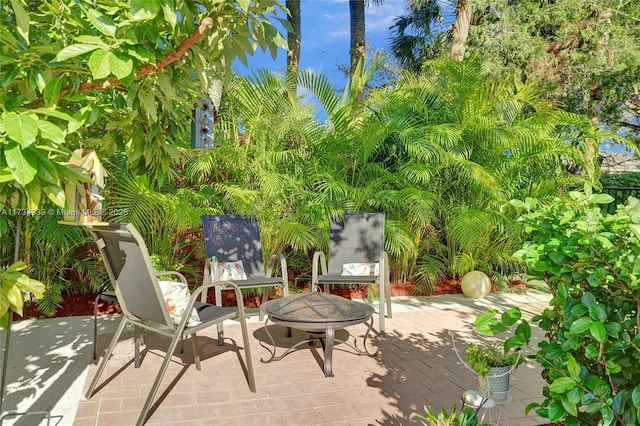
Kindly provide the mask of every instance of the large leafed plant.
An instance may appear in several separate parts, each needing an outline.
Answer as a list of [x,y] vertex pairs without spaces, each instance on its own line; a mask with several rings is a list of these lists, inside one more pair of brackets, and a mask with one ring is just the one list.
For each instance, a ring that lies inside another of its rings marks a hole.
[[613,200],[610,195],[593,193],[587,186],[584,192],[570,192],[570,198],[536,206],[538,200],[513,201],[514,205],[532,211],[524,217],[524,226],[529,242],[519,254],[526,262],[532,274],[546,281],[554,294],[548,309],[532,319],[545,331],[547,340],[540,343],[536,358],[543,368],[543,376],[549,384],[543,388],[544,402],[530,404],[527,410],[535,409],[538,414],[554,422],[562,420],[568,425],[627,425],[640,424],[640,200],[632,198],[612,215],[603,214],[600,208]]
[[[56,0],[33,1],[9,0],[0,9],[0,204],[4,214],[0,228],[3,240],[15,238],[15,226],[11,226],[12,218],[23,214],[28,222],[69,207],[63,189],[66,182],[88,181],[88,176],[68,164],[71,152],[79,147],[96,149],[102,156],[121,150],[127,152],[132,170],[149,173],[153,180],[162,182],[170,171],[171,160],[179,155],[178,146],[187,139],[192,104],[210,88],[211,80],[230,67],[235,57],[246,62],[246,56],[259,47],[275,53],[277,45],[286,46],[284,40],[269,19],[280,6],[275,0],[252,2],[248,0],[207,0],[199,2],[163,0],[121,2],[105,0],[95,2]],[[27,243],[25,249],[27,259],[30,248]],[[47,203],[54,208],[41,209]],[[22,266],[14,265],[8,271]]]

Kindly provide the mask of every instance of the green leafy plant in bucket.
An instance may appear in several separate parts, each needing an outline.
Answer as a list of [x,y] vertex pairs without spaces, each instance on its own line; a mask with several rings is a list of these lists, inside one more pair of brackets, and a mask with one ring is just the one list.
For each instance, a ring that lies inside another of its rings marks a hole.
[[523,319],[520,309],[516,307],[506,311],[497,318],[498,310],[490,309],[476,318],[474,328],[477,333],[488,336],[497,336],[510,330],[514,325],[518,324],[512,335],[503,342],[481,343],[472,342],[466,346],[466,363],[480,376],[486,376],[490,371],[491,367],[516,367],[524,361],[524,357],[518,349],[529,344],[531,340],[531,329],[529,323]]

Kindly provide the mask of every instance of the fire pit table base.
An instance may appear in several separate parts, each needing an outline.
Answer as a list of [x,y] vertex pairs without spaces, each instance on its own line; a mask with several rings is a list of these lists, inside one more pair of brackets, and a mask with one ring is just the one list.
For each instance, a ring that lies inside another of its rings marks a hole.
[[[365,355],[374,356],[378,352],[370,353],[367,349],[366,342],[373,325],[372,315],[375,310],[369,305],[349,300],[335,295],[316,292],[301,294],[267,302],[261,306],[261,310],[267,315],[265,322],[265,330],[273,346],[270,359],[260,359],[264,363],[278,361],[305,344],[313,345],[317,339],[321,341],[324,351],[324,373],[326,377],[333,377],[332,364],[333,347],[336,342],[344,344],[350,348],[358,355]],[[281,325],[306,331],[310,334],[310,338],[299,342],[289,348],[281,356],[276,356],[276,343],[267,326],[269,321]],[[336,331],[354,325],[366,323],[367,329],[363,341],[364,351],[360,350],[354,336],[354,344],[335,338]]]

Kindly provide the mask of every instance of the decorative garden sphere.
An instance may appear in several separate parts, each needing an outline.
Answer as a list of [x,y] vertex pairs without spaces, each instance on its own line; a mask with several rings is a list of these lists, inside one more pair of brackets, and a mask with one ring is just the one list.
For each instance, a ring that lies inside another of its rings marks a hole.
[[491,292],[491,283],[489,277],[484,273],[480,271],[471,271],[464,275],[461,281],[461,285],[462,291],[466,297],[477,299],[486,297]]

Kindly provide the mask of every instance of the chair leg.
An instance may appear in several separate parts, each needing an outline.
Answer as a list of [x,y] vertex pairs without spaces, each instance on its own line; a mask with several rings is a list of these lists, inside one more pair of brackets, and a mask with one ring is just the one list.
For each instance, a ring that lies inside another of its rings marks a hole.
[[169,364],[178,344],[182,337],[180,334],[176,334],[172,339],[160,369],[157,374],[151,389],[136,423],[136,425],[140,426],[144,424],[153,401]]
[[380,335],[385,335],[385,328],[386,306],[386,286],[384,282],[379,283],[379,331]]
[[136,326],[134,326],[134,366],[135,368],[139,368],[141,363],[140,358],[140,348],[142,339],[141,335],[141,331],[140,327]]
[[201,363],[199,354],[197,338],[196,333],[193,333],[191,336],[192,348],[194,356],[194,360],[196,365],[196,369],[201,372]]
[[391,280],[387,279],[385,284],[386,288],[386,294],[387,312],[387,316],[388,318],[392,318],[392,307],[391,292],[390,281]]
[[98,303],[100,299],[101,294],[98,294],[95,299],[94,303],[93,316],[93,361],[97,360],[97,321]]
[[96,373],[86,394],[87,399],[91,398],[100,377],[103,373],[105,369],[107,363],[127,323],[127,319],[123,317],[120,323],[117,328],[113,338],[105,354],[104,358],[99,367]]
[[252,392],[256,392],[256,387],[255,378],[252,359],[251,354],[249,336],[245,318],[241,315],[240,320],[242,333],[243,337],[243,341],[245,353],[245,360],[247,367],[248,380],[250,389]]
[[[269,289],[271,288],[267,287],[263,287],[261,302],[261,304],[266,302],[268,301]],[[260,308],[259,311],[259,320],[262,321],[264,320],[264,314],[262,310]]]
[[[218,345],[223,347],[224,343],[224,334],[223,323],[221,322],[217,324],[218,336]],[[221,288],[220,286],[216,286],[214,290],[215,297],[216,303],[217,306],[222,307],[222,297]],[[242,300],[238,301],[236,302],[238,303],[242,303]]]

